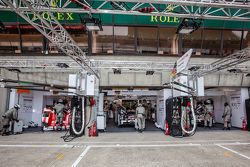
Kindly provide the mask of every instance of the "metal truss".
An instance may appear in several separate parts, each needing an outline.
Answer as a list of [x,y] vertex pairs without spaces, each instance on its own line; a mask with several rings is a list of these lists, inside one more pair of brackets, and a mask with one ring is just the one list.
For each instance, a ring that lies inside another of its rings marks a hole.
[[[18,69],[22,72],[45,72],[43,71],[52,72],[65,72],[76,71],[80,69],[81,67],[75,62],[73,60],[61,57],[56,58],[40,59],[28,59],[18,58],[20,59],[12,58],[8,59],[0,57],[0,68],[13,69]],[[157,71],[168,71],[172,69],[174,65],[174,62],[169,62],[147,61],[128,61],[106,60],[95,60],[91,59],[91,64],[95,66],[90,68],[94,68],[95,70],[108,69],[115,69],[141,71],[153,70]],[[68,68],[65,68],[59,67],[59,64],[64,64],[68,66]],[[196,65],[200,65],[201,66],[205,64],[190,64],[190,66]]]
[[[250,4],[249,0],[114,0],[49,0],[27,0],[28,3],[33,7],[33,11],[40,12],[56,12],[77,13],[100,14],[112,14],[135,15],[158,16],[167,16],[183,18],[209,19],[224,20],[246,21],[250,21]],[[7,2],[12,2],[18,10],[19,12],[30,11],[30,7],[28,7],[25,3],[21,3],[25,0],[13,0]],[[0,0],[0,10],[14,10],[11,6],[5,4],[6,0]],[[141,8],[146,8],[149,7],[154,10],[151,12],[144,12],[138,10]]]
[[[85,54],[71,37],[68,33],[52,14],[52,13],[48,11],[47,13],[49,17],[50,18],[45,20],[41,15],[42,13],[43,12],[39,11],[42,6],[39,6],[42,4],[36,4],[35,6],[29,2],[25,0],[0,0],[3,2],[34,27],[54,44],[60,49],[68,56],[72,58],[81,68],[99,77],[97,73],[90,67],[93,66],[93,65]],[[51,4],[46,1],[43,5],[44,6],[51,6],[49,5]],[[20,6],[27,8],[27,10],[20,10]]]
[[[41,59],[19,58],[8,58],[0,57],[0,68],[13,69],[18,69],[22,72],[73,72],[78,71],[82,68],[80,65],[71,59],[61,56],[56,57],[46,58]],[[90,59],[90,61],[93,66],[90,67],[97,71],[104,69],[116,69],[136,71],[145,71],[149,70],[162,71],[169,71],[173,69],[175,62],[170,62],[148,61],[128,61],[108,60],[104,60]],[[230,67],[234,67],[238,69],[245,70],[249,71],[249,67],[246,65],[239,65],[242,63],[250,60],[250,48],[246,48],[222,59],[220,59],[210,64],[208,63],[199,64],[195,63],[190,63],[189,67],[195,66],[200,67],[198,71],[194,72],[195,75],[201,76],[226,69]]]
[[248,66],[240,65],[239,64],[246,62],[250,60],[250,47],[244,49],[234,53],[224,58],[218,60],[208,65],[201,66],[201,67],[198,71],[193,74],[197,76],[202,76],[219,71],[232,67],[234,67],[238,69],[246,70],[250,70],[248,68]]

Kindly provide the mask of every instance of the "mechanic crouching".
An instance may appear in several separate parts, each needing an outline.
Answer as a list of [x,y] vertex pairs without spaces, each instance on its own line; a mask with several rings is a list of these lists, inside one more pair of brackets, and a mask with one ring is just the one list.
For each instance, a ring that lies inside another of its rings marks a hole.
[[7,135],[9,135],[9,129],[11,120],[12,121],[17,121],[18,123],[18,110],[20,109],[20,105],[19,104],[15,104],[17,105],[14,105],[14,107],[10,109],[5,113],[4,114],[2,117],[3,117],[2,121],[3,125],[3,129],[2,136]]

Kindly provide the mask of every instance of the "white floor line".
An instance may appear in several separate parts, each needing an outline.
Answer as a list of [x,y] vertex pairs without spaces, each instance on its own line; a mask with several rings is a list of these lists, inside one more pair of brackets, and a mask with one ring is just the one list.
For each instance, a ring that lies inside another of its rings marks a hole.
[[122,145],[118,144],[114,145],[92,145],[91,147],[99,148],[103,148],[116,147],[133,147],[131,148],[136,147],[190,147],[201,146],[201,144],[194,144],[191,143],[187,144],[173,144],[157,145],[158,144],[154,145]]
[[234,150],[228,148],[219,144],[216,144],[217,146],[229,151],[233,152],[234,153],[247,159],[250,160],[250,157],[249,157],[238,152]]
[[243,143],[236,142],[232,143],[216,143],[217,146],[218,144],[221,145],[250,145],[250,143]]
[[76,167],[82,159],[87,153],[91,147],[92,146],[87,146],[85,150],[83,151],[72,165],[71,167]]
[[[191,143],[200,142],[234,142],[249,142],[250,140],[190,140],[180,141],[182,140],[176,141],[166,141],[160,140],[162,141],[126,141],[128,142],[122,141],[89,141],[83,142],[85,141],[73,142],[69,142],[72,144],[107,144],[118,144],[125,143],[123,144],[138,143],[188,143],[193,142]],[[38,142],[30,141],[18,141],[20,142],[14,141],[0,141],[2,143],[19,143],[24,144],[22,143],[29,144],[62,144],[66,142],[56,142],[36,141]]]
[[64,144],[66,145],[0,145],[0,147],[14,147],[14,148],[18,147],[21,148],[19,147],[24,148],[71,148],[75,145],[70,145]]

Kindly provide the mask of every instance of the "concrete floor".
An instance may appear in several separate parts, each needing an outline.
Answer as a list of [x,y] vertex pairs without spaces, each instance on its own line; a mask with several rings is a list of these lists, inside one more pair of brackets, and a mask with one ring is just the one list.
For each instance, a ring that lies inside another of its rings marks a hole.
[[169,136],[165,136],[161,131],[148,131],[141,133],[133,132],[111,133],[100,133],[98,137],[92,138],[84,137],[78,138],[70,142],[66,143],[60,137],[64,135],[64,132],[47,132],[43,133],[39,132],[27,133],[18,135],[4,136],[0,136],[0,166],[9,167],[50,166],[71,167],[69,166],[90,167],[131,167],[164,167],[168,166],[175,167],[199,167],[212,167],[217,166],[222,167],[249,166],[250,162],[250,133],[240,130],[228,131],[217,130],[213,131],[198,131],[193,137],[175,138]]

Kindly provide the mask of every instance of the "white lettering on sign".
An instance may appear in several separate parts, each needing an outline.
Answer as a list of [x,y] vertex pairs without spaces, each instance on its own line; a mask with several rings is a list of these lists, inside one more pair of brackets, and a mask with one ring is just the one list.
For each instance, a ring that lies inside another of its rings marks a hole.
[[177,60],[177,74],[181,72],[186,69],[187,66],[193,51],[193,49],[191,49],[187,51],[181,58]]

